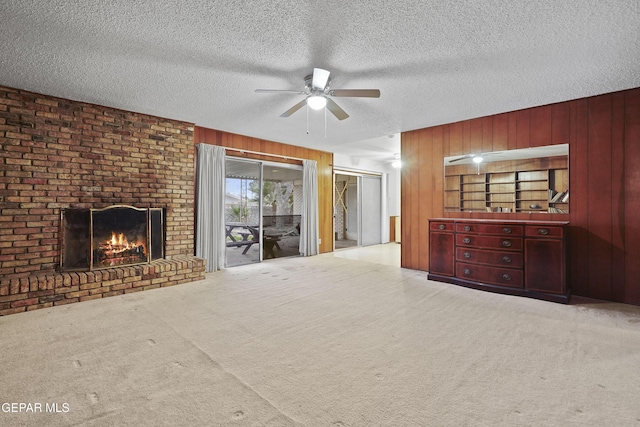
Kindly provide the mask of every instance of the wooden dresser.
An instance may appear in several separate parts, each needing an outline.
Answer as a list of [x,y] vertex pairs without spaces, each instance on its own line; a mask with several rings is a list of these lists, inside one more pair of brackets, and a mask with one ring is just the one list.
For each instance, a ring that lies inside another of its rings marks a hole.
[[484,290],[514,295],[525,296],[557,302],[569,303],[570,294],[566,282],[567,222],[547,221],[448,219],[429,219],[429,250],[430,264],[429,279]]

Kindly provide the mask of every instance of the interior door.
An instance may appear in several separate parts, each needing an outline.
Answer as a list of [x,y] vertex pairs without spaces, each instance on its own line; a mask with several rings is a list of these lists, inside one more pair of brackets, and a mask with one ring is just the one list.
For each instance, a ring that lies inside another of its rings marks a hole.
[[361,177],[360,196],[360,214],[361,246],[380,244],[382,240],[381,225],[382,227],[381,208],[381,176],[368,176],[366,175]]

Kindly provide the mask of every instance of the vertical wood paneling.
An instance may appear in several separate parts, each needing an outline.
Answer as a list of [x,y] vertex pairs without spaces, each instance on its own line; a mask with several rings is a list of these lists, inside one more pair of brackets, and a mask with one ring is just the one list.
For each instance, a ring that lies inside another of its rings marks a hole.
[[470,120],[462,122],[462,137],[463,149],[463,153],[467,154],[468,153],[473,153],[474,149],[472,146],[471,137],[471,121]]
[[408,262],[408,253],[406,250],[409,241],[404,239],[408,237],[408,232],[410,224],[405,223],[408,219],[408,211],[410,204],[411,192],[408,183],[407,177],[412,168],[408,155],[409,148],[412,132],[401,132],[400,135],[401,140],[400,151],[402,162],[402,167],[400,170],[400,198],[401,202],[400,217],[400,237],[401,245],[400,249],[401,255],[401,267],[409,267]]
[[468,153],[463,150],[463,129],[462,122],[459,122],[448,125],[449,129],[449,156],[465,154]]
[[431,190],[431,194],[427,194],[426,197],[430,197],[432,200],[432,211],[429,215],[433,216],[433,213],[438,213],[443,212],[444,208],[444,164],[442,160],[444,156],[444,126],[439,126],[434,128],[432,144],[432,165],[430,169],[431,171],[433,184]]
[[[402,138],[403,160],[419,156],[427,162],[411,161],[406,168],[432,168],[432,177],[420,176],[417,170],[403,170],[401,211],[403,216],[403,267],[429,269],[411,254],[419,251],[421,259],[428,251],[427,219],[435,217],[477,218],[528,219],[550,219],[549,214],[500,214],[457,212],[443,212],[443,181],[436,177],[442,174],[442,156],[467,154],[478,150],[478,134],[482,135],[482,152],[490,144],[492,151],[569,142],[570,213],[566,215],[553,215],[552,219],[570,220],[569,247],[569,282],[573,294],[640,305],[640,263],[637,259],[640,249],[640,166],[640,89],[577,100],[440,126],[430,134],[420,130],[404,133]],[[431,146],[430,150],[420,146],[417,141]],[[420,197],[430,199],[429,203],[419,202]],[[425,182],[432,186],[425,193]],[[415,227],[406,221],[419,223]],[[424,231],[419,227],[424,222]]]
[[508,149],[518,149],[517,142],[517,112],[512,112],[507,114],[508,118],[508,138],[507,145]]
[[420,228],[421,223],[420,212],[420,195],[422,192],[419,179],[419,173],[423,166],[423,162],[419,155],[419,149],[422,137],[422,131],[419,131],[413,141],[412,150],[412,155],[413,159],[412,163],[415,167],[410,176],[410,188],[414,189],[414,194],[411,201],[409,220],[409,224],[411,228],[411,233],[408,242],[410,250],[410,262],[413,268],[419,269],[420,265],[419,255],[420,255]]
[[493,151],[499,151],[508,149],[509,127],[509,118],[508,114],[500,114],[492,117],[492,147]]
[[483,130],[482,141],[483,141],[481,150],[484,154],[484,152],[488,152],[495,151],[493,147],[493,121],[492,117],[484,117],[482,120],[482,126]]
[[582,99],[573,103],[575,119],[571,127],[570,160],[569,170],[570,176],[570,189],[571,193],[570,202],[571,229],[570,240],[570,264],[571,271],[570,275],[572,292],[579,295],[588,295],[588,272],[587,268],[589,251],[588,244],[588,202],[589,198],[587,182],[588,178],[588,140],[587,136],[588,122],[587,118],[588,106],[587,100]]
[[624,198],[624,179],[625,175],[624,148],[624,120],[625,98],[624,93],[617,93],[612,95],[611,138],[611,191],[612,197],[610,209],[611,213],[611,248],[612,252],[611,263],[611,300],[620,301],[624,300],[625,279],[624,220],[625,203]]
[[445,126],[441,126],[442,130],[442,153],[443,157],[446,157],[450,155],[450,141],[449,143],[450,135],[450,126],[448,125],[443,125]]
[[588,138],[587,183],[589,196],[588,201],[588,219],[589,239],[588,243],[589,251],[588,257],[590,261],[588,265],[588,289],[589,295],[603,299],[611,299],[611,203],[612,199],[611,188],[611,95],[604,95],[589,99],[588,104]]
[[468,121],[469,123],[469,140],[470,152],[478,154],[483,152],[483,139],[484,135],[483,126],[483,118]]
[[625,161],[624,165],[625,185],[625,208],[624,212],[625,240],[625,293],[624,302],[640,305],[640,263],[638,259],[640,252],[640,166],[640,109],[640,88],[625,92],[625,120],[624,139]]
[[[419,228],[418,233],[419,236],[424,236],[427,229],[426,224],[426,218],[431,218],[433,199],[435,195],[433,191],[433,173],[432,169],[433,157],[432,152],[433,132],[434,128],[422,129],[420,143],[418,150],[418,158],[419,166],[418,177],[419,193],[418,202],[419,206],[418,215]],[[418,258],[416,261],[420,270],[428,270],[429,266],[428,246],[418,245]]]
[[533,147],[548,145],[552,144],[552,107],[548,105],[528,110],[530,119],[530,146]]
[[568,143],[570,140],[570,102],[563,103],[552,105],[551,128],[551,144],[559,144]]
[[401,267],[412,268],[416,268],[411,264],[410,247],[412,243],[411,234],[413,225],[410,221],[411,209],[414,196],[414,190],[411,186],[411,175],[416,172],[415,157],[413,150],[413,140],[416,132],[406,132],[401,134],[401,157],[403,161],[403,166],[401,169],[401,261]]
[[526,148],[530,147],[530,110],[522,110],[515,112],[516,118],[516,144],[517,148]]

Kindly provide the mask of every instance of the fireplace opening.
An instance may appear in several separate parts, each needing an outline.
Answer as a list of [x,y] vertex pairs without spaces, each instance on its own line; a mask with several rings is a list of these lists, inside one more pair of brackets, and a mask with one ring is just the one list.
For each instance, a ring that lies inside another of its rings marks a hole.
[[148,262],[148,228],[149,228],[147,211],[143,209],[120,207],[113,207],[102,210],[93,210],[91,218],[92,230],[92,268],[99,268],[138,264]]
[[164,233],[163,208],[140,208],[118,205],[100,209],[79,210],[73,209],[62,210],[62,240],[61,267],[62,271],[79,270],[91,270],[147,263],[156,259],[164,258]]

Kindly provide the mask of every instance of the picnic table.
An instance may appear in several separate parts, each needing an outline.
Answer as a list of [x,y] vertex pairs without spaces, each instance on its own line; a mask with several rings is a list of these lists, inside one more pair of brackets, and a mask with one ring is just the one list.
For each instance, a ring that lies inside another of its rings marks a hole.
[[[226,242],[226,247],[240,247],[244,246],[245,248],[242,253],[243,255],[247,253],[250,248],[255,244],[259,243],[259,234],[257,231],[258,227],[254,227],[241,223],[225,223],[225,234],[231,241]],[[239,228],[240,230],[235,233],[241,235],[242,240],[237,239],[233,232]],[[249,236],[253,236],[251,240],[249,240]]]

